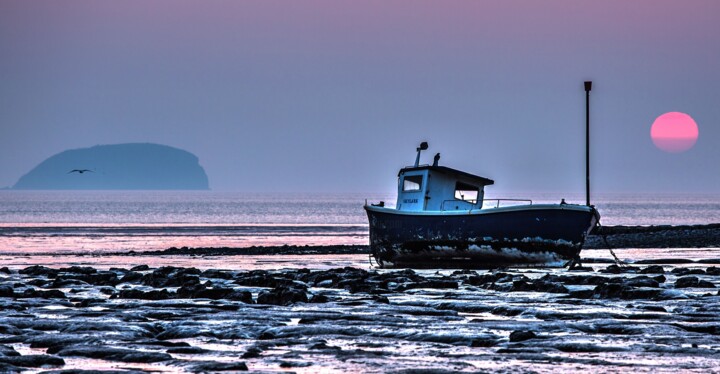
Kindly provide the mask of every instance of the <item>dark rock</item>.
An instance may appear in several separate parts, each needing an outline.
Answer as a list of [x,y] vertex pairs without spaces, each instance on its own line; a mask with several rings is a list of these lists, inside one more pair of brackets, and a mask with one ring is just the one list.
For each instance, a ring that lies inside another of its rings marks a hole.
[[57,270],[49,268],[44,266],[39,265],[35,265],[19,270],[20,275],[21,274],[35,276],[45,276],[49,278],[53,278],[57,276],[58,272]]
[[609,352],[622,352],[630,350],[624,347],[610,346],[602,346],[593,344],[583,343],[561,343],[554,346],[554,347],[559,350],[563,352],[576,353],[586,353]]
[[157,288],[168,287],[179,287],[198,284],[200,283],[198,275],[200,271],[194,268],[181,268],[169,266],[162,267],[150,273],[143,275],[141,281],[143,284]]
[[46,288],[52,284],[48,281],[44,279],[32,279],[27,281],[26,280],[26,285],[38,287],[42,288]]
[[12,346],[0,345],[0,356],[18,356],[20,355]]
[[137,272],[141,271],[145,271],[150,270],[150,267],[148,265],[144,264],[140,265],[138,265],[131,268],[130,271]]
[[23,371],[25,370],[13,365],[0,362],[0,372],[3,373],[19,373]]
[[688,288],[697,287],[698,285],[698,278],[693,276],[685,276],[687,277],[682,277],[677,279],[675,283],[675,288]]
[[228,363],[216,362],[203,362],[190,366],[188,369],[193,372],[209,372],[232,371],[247,371],[248,369],[247,365],[243,362]]
[[177,296],[175,293],[170,292],[165,289],[159,290],[153,290],[145,292],[140,290],[134,289],[127,290],[121,290],[119,293],[118,298],[125,299],[131,299],[154,300],[162,300],[171,299]]
[[517,330],[519,331],[514,331],[510,334],[509,338],[510,342],[518,342],[536,338],[537,336],[534,332],[530,331],[525,331]]
[[464,283],[475,286],[482,286],[488,284],[495,283],[499,278],[500,273],[495,274],[489,273],[491,274],[486,274],[475,276],[471,276],[465,279]]
[[677,276],[694,275],[701,275],[705,274],[705,271],[701,269],[693,269],[681,267],[679,267],[672,270],[671,273]]
[[103,271],[77,278],[91,284],[98,286],[114,286],[120,283],[120,281],[116,273],[107,271]]
[[210,352],[210,351],[202,348],[196,347],[173,347],[175,348],[170,348],[166,350],[167,353],[172,354],[202,354]]
[[186,342],[175,342],[160,340],[147,340],[143,341],[139,341],[135,344],[154,346],[169,347],[173,348],[178,347],[190,347],[190,344]]
[[98,287],[97,289],[103,294],[108,295],[112,295],[116,294],[116,289],[113,287]]
[[698,288],[716,288],[716,286],[711,282],[703,280],[698,280],[698,282],[696,286]]
[[82,274],[88,275],[89,274],[93,274],[97,272],[97,270],[91,267],[73,266],[72,266],[68,268],[61,268],[57,270],[60,272]]
[[233,289],[227,288],[207,288],[206,285],[210,283],[208,282],[205,284],[192,284],[183,286],[178,289],[177,293],[178,297],[183,298],[202,298],[215,299],[215,300],[224,298],[233,292]]
[[[13,335],[21,335],[23,332],[15,326],[7,324],[0,324],[0,334]],[[2,354],[3,350],[2,351],[2,346],[0,346],[0,354]]]
[[64,360],[59,357],[48,355],[23,355],[21,356],[0,356],[0,362],[12,365],[23,367],[35,367],[35,368],[47,366],[61,366],[65,364]]
[[78,279],[67,279],[62,276],[58,276],[47,288],[66,288],[74,286],[89,286],[88,283]]
[[81,308],[85,308],[97,305],[100,305],[105,303],[105,299],[97,299],[87,298],[89,299],[84,299],[80,301],[77,305],[77,307]]
[[11,270],[7,267],[6,266],[1,268],[0,269],[0,273],[11,274]]
[[62,298],[66,298],[66,295],[62,291],[56,290],[38,290],[31,288],[27,288],[29,289],[24,290],[22,294],[15,293],[15,297],[20,298]]
[[499,343],[499,339],[491,338],[476,338],[471,340],[470,345],[472,347],[492,347],[498,344]]
[[79,335],[71,334],[54,333],[52,334],[43,334],[31,337],[24,342],[30,345],[31,348],[48,348],[47,353],[54,354],[63,348],[71,345],[84,343],[85,344],[91,344],[95,342],[94,339]]
[[251,304],[253,303],[252,294],[251,292],[244,290],[234,290],[226,296],[225,299],[230,300],[236,301],[240,301],[247,304]]
[[567,295],[571,298],[582,299],[587,299],[592,298],[594,294],[594,290],[571,290],[573,291],[569,291],[569,295]]
[[287,361],[281,361],[279,365],[282,368],[304,367],[308,367],[313,365],[311,362],[307,362]]
[[142,363],[149,363],[167,361],[173,359],[169,354],[164,353],[141,351],[137,351],[129,349],[98,346],[79,345],[65,348],[56,353],[60,356],[75,356],[102,359],[112,361]]
[[214,269],[208,269],[208,270],[203,271],[202,276],[206,278],[213,278],[229,280],[234,278],[233,274],[227,271],[225,271]]
[[119,283],[135,283],[141,281],[143,277],[143,274],[135,271],[130,271],[126,273],[125,273],[121,279],[120,278]]
[[322,294],[315,294],[310,298],[309,303],[325,303],[329,302],[329,298],[326,295]]
[[720,275],[720,268],[718,267],[713,266],[707,268],[706,273],[707,275],[711,275],[716,276]]
[[15,293],[13,288],[11,286],[7,285],[0,285],[0,297],[14,297]]
[[397,289],[398,291],[402,291],[410,289],[458,289],[458,282],[451,280],[432,279],[430,280],[426,280],[419,282],[410,282],[400,286]]
[[275,276],[264,270],[254,270],[252,271],[238,274],[235,279],[235,283],[239,285],[254,287],[273,287],[288,286],[292,284],[294,280],[279,276]]
[[611,265],[610,265],[605,269],[600,270],[601,273],[609,273],[613,274],[628,273],[632,273],[637,272],[637,268],[630,266],[623,266],[621,267],[617,265],[613,264]]
[[529,282],[520,280],[522,281],[514,281],[509,291],[532,291],[536,292],[559,293],[569,293],[568,289],[563,285],[559,283],[553,282],[548,282],[540,280],[533,282]]
[[285,287],[277,287],[271,290],[265,290],[260,292],[257,298],[257,304],[283,305],[288,305],[299,302],[307,303],[308,301],[307,295],[305,290],[301,289]]
[[255,358],[260,357],[260,356],[263,351],[263,350],[257,347],[251,347],[246,350],[246,352],[240,357],[245,358]]
[[650,305],[644,305],[646,306],[641,306],[638,308],[645,310],[657,312],[661,312],[666,313],[667,311],[664,307],[660,306]]
[[623,282],[625,285],[633,287],[646,287],[655,288],[659,287],[659,282],[656,280],[646,276],[639,276],[632,278],[628,279]]
[[636,288],[624,284],[614,283],[607,283],[596,286],[596,287],[593,291],[593,298],[610,299],[652,299],[658,297],[662,291],[661,289],[645,288]]
[[664,268],[661,266],[657,265],[653,265],[640,270],[639,274],[664,274],[665,272]]

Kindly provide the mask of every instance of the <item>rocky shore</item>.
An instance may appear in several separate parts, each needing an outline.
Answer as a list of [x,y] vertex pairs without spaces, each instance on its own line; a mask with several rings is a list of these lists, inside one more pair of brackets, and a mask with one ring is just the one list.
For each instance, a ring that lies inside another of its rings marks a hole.
[[[596,230],[588,236],[583,248],[588,249],[658,248],[705,248],[720,247],[720,224],[672,226],[667,225],[655,226],[603,226]],[[165,250],[121,253],[114,253],[120,255],[124,254],[137,255],[196,255],[209,256],[232,255],[278,255],[301,254],[319,255],[326,254],[370,254],[369,247],[365,245],[338,245],[310,246],[285,245],[283,246],[256,246],[240,248],[225,247],[195,248],[191,247],[171,248]]]
[[705,225],[692,225],[672,226],[668,225],[650,226],[603,226],[593,232],[586,241],[584,248],[591,249],[626,248],[697,248],[720,247],[720,224],[709,224]]
[[56,268],[37,266],[0,270],[0,372],[80,373],[94,368],[119,372],[191,372],[283,371],[392,372],[405,373],[471,371],[532,372],[614,372],[627,369],[636,372],[711,372],[720,366],[720,267],[679,264],[620,267],[612,265],[595,270],[586,268],[575,271],[541,269],[474,271],[379,271],[348,267],[325,270],[302,269],[237,271],[183,267],[137,267],[103,270],[79,266]]

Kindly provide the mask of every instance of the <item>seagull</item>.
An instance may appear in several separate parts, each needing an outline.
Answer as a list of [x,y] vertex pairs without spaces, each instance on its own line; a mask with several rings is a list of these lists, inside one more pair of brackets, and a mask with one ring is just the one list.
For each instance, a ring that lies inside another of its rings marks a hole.
[[92,170],[86,169],[74,169],[70,171],[69,170],[68,174],[76,172],[80,174],[82,174],[86,172],[93,172]]

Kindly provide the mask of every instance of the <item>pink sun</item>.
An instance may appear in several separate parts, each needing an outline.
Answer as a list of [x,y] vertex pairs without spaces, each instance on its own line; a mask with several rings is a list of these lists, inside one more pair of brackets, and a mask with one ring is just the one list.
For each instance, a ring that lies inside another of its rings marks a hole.
[[695,144],[698,138],[699,132],[696,122],[687,114],[679,112],[669,112],[659,116],[652,125],[650,133],[652,140],[656,147],[664,151],[674,153],[680,153],[691,149]]

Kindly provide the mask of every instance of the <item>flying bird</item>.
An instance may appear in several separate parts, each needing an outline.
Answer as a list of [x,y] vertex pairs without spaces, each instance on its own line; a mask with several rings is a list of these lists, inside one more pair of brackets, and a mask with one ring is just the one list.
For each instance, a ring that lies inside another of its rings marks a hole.
[[70,171],[69,170],[68,174],[78,172],[76,173],[82,174],[86,172],[93,172],[92,170],[86,169],[74,169]]

